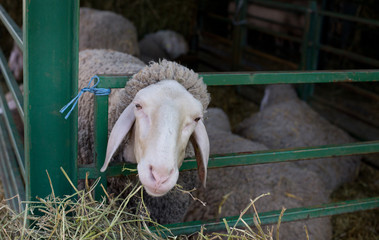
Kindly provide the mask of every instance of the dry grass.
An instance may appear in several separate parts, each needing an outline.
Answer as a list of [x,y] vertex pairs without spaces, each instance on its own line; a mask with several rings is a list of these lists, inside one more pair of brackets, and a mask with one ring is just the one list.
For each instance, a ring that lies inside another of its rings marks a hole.
[[[379,239],[379,209],[358,212],[334,216],[332,217],[333,231],[333,240],[375,240]],[[379,195],[379,170],[366,164],[362,163],[359,174],[356,180],[350,183],[345,184],[332,194],[333,201],[342,201],[350,199],[358,199],[371,197],[375,197]]]
[[0,181],[0,203],[4,198],[4,191],[1,180]]
[[[142,200],[138,205],[136,213],[129,208],[128,204],[134,196],[142,199],[143,190],[141,185],[135,186],[129,185],[123,190],[131,193],[124,199],[120,199],[122,192],[119,196],[112,198],[108,196],[100,201],[95,201],[92,196],[93,190],[98,183],[98,180],[90,187],[87,180],[86,190],[77,190],[70,180],[68,179],[75,190],[73,195],[62,197],[55,197],[53,189],[51,194],[45,199],[38,199],[32,202],[26,202],[26,210],[20,213],[16,213],[5,204],[5,200],[0,202],[0,239],[120,239],[199,239],[252,239],[250,240],[261,239],[272,240],[275,236],[279,236],[279,223],[276,229],[273,227],[264,229],[260,226],[260,222],[258,214],[255,209],[254,203],[264,195],[261,196],[252,201],[242,212],[238,221],[244,224],[245,228],[237,228],[236,225],[230,227],[225,220],[225,231],[222,233],[205,233],[203,229],[194,235],[188,236],[174,236],[166,229],[161,225],[153,221],[149,216],[147,209]],[[250,208],[254,208],[256,215],[254,226],[250,226],[241,218]],[[31,223],[30,227],[26,227]]]

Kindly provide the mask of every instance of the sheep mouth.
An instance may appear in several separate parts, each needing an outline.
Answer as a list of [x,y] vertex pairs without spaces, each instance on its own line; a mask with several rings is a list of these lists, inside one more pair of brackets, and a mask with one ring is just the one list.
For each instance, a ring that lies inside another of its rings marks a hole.
[[165,191],[158,189],[153,189],[149,187],[145,186],[144,187],[145,191],[151,196],[156,197],[161,197],[168,193],[170,191]]

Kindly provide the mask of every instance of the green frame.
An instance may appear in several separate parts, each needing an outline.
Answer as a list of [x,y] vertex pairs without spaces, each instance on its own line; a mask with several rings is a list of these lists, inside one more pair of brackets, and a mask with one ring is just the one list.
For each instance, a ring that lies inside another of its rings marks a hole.
[[[79,0],[51,0],[47,2],[42,0],[23,0],[23,31],[19,28],[0,4],[0,18],[24,54],[24,97],[20,92],[16,82],[7,65],[4,55],[0,49],[0,67],[7,85],[16,100],[16,104],[25,128],[25,144],[22,144],[4,97],[4,91],[0,85],[0,105],[4,113],[0,120],[0,171],[7,198],[19,193],[21,200],[30,200],[37,196],[43,198],[51,193],[50,184],[47,177],[47,172],[51,178],[56,197],[71,194],[74,190],[69,184],[60,170],[63,167],[73,182],[84,178],[87,171],[91,179],[101,177],[100,183],[106,186],[106,177],[133,174],[127,171],[121,172],[121,165],[111,165],[106,173],[99,173],[105,157],[108,128],[107,112],[108,96],[96,96],[95,101],[95,162],[91,165],[77,166],[77,110],[73,111],[69,119],[65,120],[59,112],[60,108],[77,93],[78,61],[78,38]],[[379,70],[365,70],[363,71],[343,71],[269,72],[213,73],[201,74],[207,85],[241,85],[281,83],[285,84],[377,81],[379,77]],[[325,157],[379,152],[379,141],[373,141],[340,145],[318,146],[307,148],[286,149],[211,156],[209,163],[210,168],[222,167],[235,165],[258,164]],[[281,221],[290,221],[370,209],[379,207],[379,197],[355,200],[287,210]],[[321,20],[317,19],[318,15],[331,16],[378,26],[378,21],[363,19],[317,10],[314,1],[310,1],[309,24],[316,29],[307,31],[313,34],[303,39],[305,52],[310,53],[307,58],[310,65],[304,69],[314,68],[319,49],[328,50],[362,59],[367,62],[377,61],[323,46],[318,44]],[[186,234],[199,231],[201,226],[206,226],[208,230],[217,230],[224,227],[223,223],[215,221],[180,223],[167,226],[176,234]],[[129,76],[100,76],[100,87],[108,88],[122,88]],[[236,32],[235,51],[241,51],[244,47],[244,39],[246,27],[241,25]],[[260,217],[263,224],[277,222],[279,211],[261,213]],[[265,4],[305,12],[309,8],[295,8],[290,5],[267,0],[253,0]],[[186,159],[181,170],[188,170],[196,168],[195,159]],[[17,199],[13,199],[9,202],[14,209],[23,210]],[[241,53],[236,52],[233,58],[236,65],[240,59]],[[232,225],[237,218],[228,216],[227,220]],[[251,223],[252,216],[247,215],[244,221]],[[246,16],[246,11],[237,18],[242,21]],[[96,198],[101,196],[96,188]],[[128,165],[130,169],[136,165]],[[6,140],[11,138],[11,144]]]

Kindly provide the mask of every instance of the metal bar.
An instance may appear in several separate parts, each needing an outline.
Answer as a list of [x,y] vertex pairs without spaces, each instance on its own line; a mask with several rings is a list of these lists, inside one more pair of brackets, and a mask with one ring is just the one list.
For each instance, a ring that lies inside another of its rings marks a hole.
[[237,8],[234,14],[234,20],[236,23],[233,27],[232,53],[232,70],[240,70],[238,69],[241,63],[242,51],[243,48],[246,44],[246,25],[244,24],[239,24],[240,22],[244,22],[246,21],[247,9],[247,0],[236,0],[235,3],[236,8],[240,7],[240,9],[238,12]]
[[23,143],[19,134],[17,131],[12,115],[8,107],[2,87],[0,85],[0,105],[3,111],[3,115],[4,119],[8,132],[11,144],[12,144],[17,161],[20,168],[20,173],[23,180],[24,181],[26,181],[25,164]]
[[[233,22],[230,18],[224,17],[224,16],[213,13],[206,13],[207,17],[209,17],[213,19],[221,21],[225,23],[229,23],[232,24]],[[229,13],[230,15],[230,12]]]
[[277,57],[273,55],[268,54],[255,49],[251,48],[247,46],[247,47],[244,48],[245,54],[251,54],[260,56],[275,62],[285,65],[294,70],[297,70],[299,66],[299,65],[293,62]]
[[[333,12],[324,10],[321,10],[317,13],[321,15],[342,19],[344,20],[353,21],[359,23],[371,25],[375,26],[379,26],[379,21],[374,19],[369,19],[343,14]],[[266,6],[273,7],[281,9],[296,11],[303,12],[308,12],[312,11],[312,10],[306,7],[296,5],[287,3],[278,2],[270,0],[250,0],[249,2],[255,3]]]
[[[255,72],[238,72],[206,73],[199,73],[199,74],[207,85],[211,86],[234,85],[274,84],[287,84],[310,83],[323,83],[346,82],[375,82],[379,80],[379,70],[348,70],[346,71],[285,71]],[[123,88],[125,84],[132,76],[110,75],[99,75],[101,81],[97,87],[108,88]]]
[[200,74],[203,78],[204,82],[208,85],[216,86],[217,85],[240,85],[263,84],[277,84],[281,83],[286,84],[311,83],[353,82],[378,81],[379,79],[379,72],[376,70],[353,71],[341,71],[331,72],[323,71],[305,72],[301,71],[291,72],[284,71],[278,72],[257,72],[235,73],[206,73]]
[[95,152],[93,157],[94,161],[97,171],[98,175],[97,177],[101,177],[99,184],[96,187],[94,192],[96,200],[101,200],[101,196],[104,195],[102,189],[100,185],[102,184],[106,190],[107,188],[107,173],[103,173],[99,172],[104,163],[107,145],[108,135],[108,96],[95,96],[94,111],[95,116],[94,121],[94,144]]
[[302,42],[302,39],[299,37],[292,36],[288,34],[283,33],[270,30],[266,28],[259,27],[252,25],[248,24],[247,27],[249,29],[256,30],[272,36],[281,38],[292,41],[299,43]]
[[304,12],[311,11],[310,9],[306,7],[293,4],[269,0],[249,0],[249,3],[253,3],[269,7],[277,8],[278,9],[294,11],[300,12]]
[[45,171],[50,175],[56,197],[75,192],[59,168],[62,167],[69,175],[72,181],[76,184],[77,178],[77,110],[73,111],[70,117],[66,121],[59,111],[69,100],[77,94],[78,79],[78,46],[79,0],[52,0],[48,1],[40,0],[24,1],[23,22],[24,40],[24,83],[25,91],[24,95],[25,117],[25,151],[27,182],[27,200],[31,200],[36,196],[43,198],[51,193],[50,185]]
[[319,103],[330,107],[342,113],[344,113],[362,122],[370,125],[374,127],[379,129],[379,123],[376,118],[375,118],[368,116],[369,112],[366,112],[366,114],[361,113],[363,112],[358,112],[348,106],[341,104],[337,101],[328,99],[328,100],[323,99],[322,97],[314,96],[313,98],[312,96],[312,101],[315,101]]
[[[295,70],[298,69],[298,64],[288,61],[272,55],[259,51],[248,46],[243,47],[243,53],[244,55],[248,54],[257,55],[263,57],[272,61],[274,61],[287,66]],[[233,43],[231,41],[227,39],[211,33],[207,32],[202,32],[201,34],[206,36],[207,38],[211,38],[228,46],[229,48],[232,44]],[[212,53],[217,55],[217,53]],[[217,56],[218,58],[221,56]]]
[[3,23],[20,49],[23,50],[23,38],[21,29],[18,26],[14,21],[8,14],[1,4],[0,5],[0,19]]
[[[317,68],[319,52],[319,45],[321,30],[320,25],[321,23],[319,18],[320,18],[317,14],[318,9],[317,8],[317,4],[315,0],[310,1],[308,6],[311,11],[307,12],[306,16],[307,18],[307,22],[305,30],[306,35],[303,39],[302,44],[302,57],[301,55],[302,64],[301,65],[303,70],[316,70]],[[303,100],[308,100],[311,95],[312,97],[314,90],[314,86],[311,84],[303,84],[297,87],[299,97]]]
[[[261,17],[251,14],[247,13],[247,17],[250,18],[258,20],[262,22],[272,23],[270,24],[272,24],[281,26],[293,29],[303,30],[305,28],[301,27],[286,23],[273,20],[267,17]],[[247,20],[246,23],[248,25],[252,25],[249,22],[249,20]]]
[[[1,157],[0,164],[0,175],[4,191],[4,195],[5,199],[10,199],[14,196],[17,195],[15,181],[14,183],[12,176],[12,172],[10,168],[8,163],[9,159],[7,158],[4,140],[5,136],[2,134],[6,131],[1,130],[0,128],[0,159]],[[8,203],[11,208],[15,210],[17,209],[17,204],[12,200],[8,202]]]
[[[15,211],[19,212],[23,210],[23,206],[20,203],[25,200],[25,183],[22,178],[20,174],[21,170],[19,164],[18,166],[17,161],[11,147],[6,139],[9,139],[9,134],[8,136],[7,132],[2,118],[0,121],[0,152],[2,168],[3,173],[2,174],[3,177],[2,182],[3,185],[6,186],[7,192],[7,199],[14,198],[9,201],[11,206]],[[18,195],[18,197],[14,196]]]
[[2,50],[0,48],[0,67],[3,74],[4,78],[11,93],[15,102],[16,106],[22,120],[23,122],[24,120],[23,101],[24,101],[23,96],[15,79],[11,71],[8,66],[7,61],[4,55]]
[[340,83],[339,87],[340,86],[343,87],[360,95],[371,99],[375,101],[379,102],[379,94],[377,94],[372,91],[367,90],[363,88],[361,88],[355,85],[344,83]]
[[349,15],[338,13],[333,12],[324,10],[320,10],[318,13],[321,15],[330,17],[337,18],[344,20],[360,23],[374,26],[379,27],[379,21],[374,19],[370,19]]
[[[357,155],[379,152],[379,140],[377,141],[370,141],[337,145],[328,145],[303,148],[297,148],[273,150],[258,151],[249,153],[236,153],[221,155],[215,155],[209,157],[208,168],[217,168],[235,166],[273,163],[309,159],[332,157],[350,155]],[[124,164],[112,165],[107,168],[107,176],[129,175],[136,174],[136,164]],[[79,166],[79,178],[84,179],[86,171],[90,172],[91,178],[96,178],[99,176],[98,170],[92,166]],[[182,171],[196,169],[197,167],[196,159],[185,159],[180,169]],[[126,168],[123,170],[123,165]]]
[[[379,207],[379,197],[363,199],[324,204],[316,206],[306,207],[287,209],[284,213],[281,222],[285,222],[301,220],[306,220],[310,218],[314,218],[330,216],[338,214],[349,213],[353,212],[373,209]],[[171,232],[175,236],[192,234],[200,231],[202,227],[208,232],[225,230],[225,223],[222,221],[208,220],[210,221],[197,221],[165,225]],[[258,214],[262,225],[273,224],[277,223],[280,215],[281,210],[272,211]],[[240,216],[235,216],[233,217],[224,217],[228,224],[230,226],[244,227],[244,224],[238,220]],[[246,214],[242,219],[250,226],[254,226],[254,218],[255,214]],[[159,228],[159,233],[168,236],[172,236],[169,232]],[[152,228],[151,230],[157,230]]]
[[379,67],[379,60],[372,58],[364,56],[341,49],[336,48],[331,46],[321,44],[320,46],[319,46],[321,50],[328,52],[345,57],[363,63],[368,64],[372,66]]

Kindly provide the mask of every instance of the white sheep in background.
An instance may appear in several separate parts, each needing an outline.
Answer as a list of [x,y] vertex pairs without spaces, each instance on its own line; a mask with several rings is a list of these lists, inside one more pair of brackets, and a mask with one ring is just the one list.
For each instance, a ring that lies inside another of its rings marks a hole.
[[[328,202],[328,195],[324,194],[325,187],[319,175],[310,170],[300,168],[292,163],[281,163],[265,164],[212,169],[208,170],[207,189],[200,189],[196,197],[206,202],[207,206],[203,206],[197,202],[193,202],[190,206],[186,217],[186,221],[203,220],[239,215],[242,210],[249,204],[250,200],[255,198],[262,194],[270,192],[270,196],[267,196],[259,200],[256,204],[257,210],[261,212],[275,210],[279,210],[283,207],[289,208],[320,204]],[[213,108],[209,108],[206,115],[205,125],[207,129],[210,142],[210,150],[211,154],[223,154],[227,153],[263,150],[267,150],[266,146],[260,143],[251,141],[231,133],[228,117],[221,109]],[[280,233],[280,239],[306,239],[306,234],[303,226],[306,225],[309,232],[310,239],[327,239],[331,234],[331,225],[329,219],[322,218],[281,224]],[[221,213],[218,213],[220,204],[224,196],[228,196],[223,204],[221,208]]]
[[[134,162],[138,164],[139,178],[147,193],[155,197],[145,195],[144,199],[153,219],[157,220],[161,223],[168,223],[181,221],[189,204],[189,196],[176,190],[172,190],[178,179],[178,170],[182,163],[184,157],[193,156],[193,151],[188,143],[190,139],[194,147],[198,164],[200,179],[205,183],[207,165],[209,153],[209,142],[202,118],[209,101],[209,97],[206,86],[196,73],[176,63],[164,61],[146,66],[139,60],[129,55],[109,50],[86,50],[79,53],[79,88],[85,87],[92,76],[96,74],[135,74],[122,90],[113,90],[109,97],[109,135],[106,160],[102,170],[103,172],[114,154],[119,161]],[[84,94],[79,102],[79,113],[78,160],[80,164],[91,163],[94,149],[93,142],[93,94]],[[108,187],[109,192],[120,192],[125,186],[128,176],[119,178],[111,178]],[[179,183],[188,189],[196,186],[196,181],[191,171],[180,173]],[[120,155],[116,150],[120,147]]]
[[15,42],[14,41],[13,45],[8,61],[8,65],[10,69],[14,76],[14,77],[17,82],[22,82],[23,76],[23,56],[22,52]]
[[[264,98],[263,98],[260,111],[244,121],[237,127],[236,131],[243,136],[249,139],[263,143],[271,149],[318,146],[318,145],[341,144],[355,141],[349,135],[327,121],[308,106],[305,102],[298,99],[295,91],[291,85],[271,85],[266,87]],[[343,157],[327,158],[293,162],[287,164],[291,164],[291,169],[297,168],[297,170],[286,174],[284,183],[281,184],[281,189],[297,178],[303,178],[301,186],[311,192],[315,198],[321,198],[322,202],[329,201],[329,197],[332,191],[342,184],[353,179],[356,175],[357,170],[359,166],[359,157],[355,156],[347,156]],[[324,218],[316,220],[325,227],[315,230],[309,228],[311,239],[332,239],[331,231],[330,218]],[[300,196],[299,200],[304,201],[305,205],[311,205],[316,203],[311,201],[295,192],[289,192],[295,196]],[[278,174],[288,172],[283,167],[275,173],[270,171],[270,176],[274,177]],[[283,204],[287,207],[292,206]],[[300,237],[296,237],[292,239],[297,239]]]
[[[343,131],[330,123],[316,112],[303,101],[298,98],[295,91],[291,85],[271,85],[266,87],[265,94],[261,104],[261,110],[244,121],[237,127],[236,131],[243,136],[249,139],[263,143],[271,149],[302,147],[336,144],[341,144],[354,142],[353,138]],[[337,187],[343,183],[351,180],[355,177],[359,163],[359,157],[355,156],[346,156],[348,157],[327,158],[303,161],[299,161],[294,163],[300,167],[312,170],[321,176],[329,194]]]
[[186,54],[189,50],[188,45],[184,37],[180,34],[176,32],[169,30],[161,30],[156,32],[145,35],[143,39],[139,43],[139,47],[141,54],[140,59],[147,63],[151,61],[157,61],[163,59],[173,60],[177,58],[182,55]]
[[121,15],[110,11],[105,11],[82,7],[80,10],[79,42],[79,51],[87,49],[109,49],[130,54],[135,56],[139,56],[139,52],[137,36],[137,31],[133,23]]

